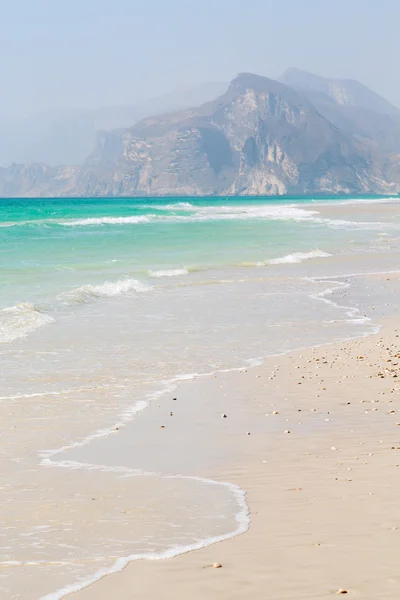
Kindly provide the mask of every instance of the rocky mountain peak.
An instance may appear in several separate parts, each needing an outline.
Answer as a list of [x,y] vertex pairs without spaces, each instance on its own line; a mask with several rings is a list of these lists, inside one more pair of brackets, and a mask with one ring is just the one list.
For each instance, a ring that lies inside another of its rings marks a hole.
[[400,109],[395,106],[374,91],[354,79],[342,79],[326,78],[295,68],[288,68],[279,79],[280,82],[296,90],[308,93],[314,93],[323,94],[340,105],[370,110],[378,113],[395,117],[400,118]]
[[[223,96],[199,106],[145,119],[129,128],[101,134],[94,151],[83,165],[74,169],[59,167],[35,171],[21,167],[15,173],[7,169],[0,171],[0,195],[42,195],[104,196],[231,195],[334,194],[381,193],[393,191],[393,187],[386,177],[386,165],[391,165],[390,174],[398,172],[390,160],[381,161],[379,155],[353,130],[348,130],[333,119],[315,107],[312,99],[300,89],[251,73],[241,73],[231,83]],[[312,92],[324,97],[334,107],[344,107],[323,92]],[[319,82],[326,89],[330,89],[328,84]]]

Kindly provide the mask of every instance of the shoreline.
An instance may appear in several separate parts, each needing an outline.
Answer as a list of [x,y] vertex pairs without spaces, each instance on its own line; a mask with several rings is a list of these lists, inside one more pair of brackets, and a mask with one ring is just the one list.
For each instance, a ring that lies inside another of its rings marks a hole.
[[[192,573],[193,577],[193,590],[191,581],[186,581],[185,585],[190,587],[190,591],[191,597],[201,597],[201,594],[196,595],[197,586],[201,580],[203,571],[200,571],[199,560],[204,563],[202,567],[207,566],[207,560],[211,564],[217,559],[225,568],[226,560],[223,556],[226,552],[221,549],[234,546],[239,543],[234,540],[242,540],[252,536],[252,533],[257,526],[257,522],[253,522],[252,528],[246,534],[235,537],[231,537],[228,541],[220,542],[216,545],[210,545],[201,550],[187,554],[181,554],[173,559],[167,561],[163,560],[159,561],[143,561],[131,563],[120,573],[106,577],[94,584],[69,597],[79,600],[90,600],[107,598],[111,592],[118,592],[118,597],[122,600],[130,598],[143,597],[147,598],[154,597],[155,589],[152,580],[154,580],[154,569],[156,569],[157,577],[161,576],[167,578],[168,582],[168,586],[175,586],[179,589],[171,590],[171,596],[163,594],[159,597],[166,598],[173,596],[180,597],[179,581],[175,581],[171,574],[176,573],[177,563],[185,570],[185,563],[196,564],[196,572]],[[288,363],[292,362],[292,374],[296,375],[296,371],[299,363],[303,364],[305,360],[310,360],[317,354],[323,354],[324,358],[335,354],[340,346],[344,344],[351,347],[350,353],[355,351],[360,352],[359,347],[368,347],[368,352],[370,352],[376,342],[376,339],[379,334],[372,334],[371,336],[348,342],[340,342],[317,348],[304,349],[289,353],[283,357],[269,357],[263,365],[252,369],[238,371],[234,373],[216,374],[214,378],[224,380],[224,386],[232,391],[232,378],[237,385],[239,379],[261,379],[265,387],[266,372],[269,373],[271,368],[272,363],[277,363],[277,373],[283,368],[288,369],[289,365]],[[217,474],[217,479],[221,479],[225,476],[230,476],[229,480],[236,485],[241,485],[241,479],[247,480],[252,478],[244,473],[250,473],[255,468],[247,465],[242,471],[239,477],[233,475],[232,471],[236,471],[232,466],[223,468],[222,472]],[[251,483],[248,487],[248,495],[251,517],[259,513],[254,510],[254,504],[252,487]],[[282,442],[283,424],[282,429],[279,433],[278,447],[275,448],[275,453],[280,454]],[[193,382],[186,382],[181,385],[190,389],[189,393],[193,394]],[[297,487],[295,484],[298,479],[292,472],[294,479],[294,486],[293,490],[302,491],[304,487]],[[234,591],[227,583],[226,597],[229,598]],[[382,333],[383,337],[387,337],[386,330],[394,326],[386,324]],[[258,456],[258,464],[263,453],[259,449],[252,452]],[[203,382],[203,392],[210,384],[212,388],[213,381],[209,382]],[[254,435],[252,430],[252,435],[247,439],[252,441],[259,438],[259,434]],[[303,595],[295,596],[278,596],[274,595],[273,597],[291,598],[295,597],[303,598]],[[309,434],[313,432],[313,427],[308,426],[307,429]],[[277,431],[272,430],[270,433],[273,437],[277,435]],[[212,585],[212,576],[205,579]],[[400,320],[396,320],[396,327],[400,327]],[[287,434],[284,439],[291,439],[291,434]],[[290,458],[293,463],[294,457],[286,455],[286,459]],[[129,592],[124,590],[129,582]],[[136,588],[138,577],[140,581],[140,585]],[[276,510],[276,499],[272,503]],[[206,592],[212,594],[212,587]],[[250,412],[255,406],[249,406]],[[244,430],[240,435],[244,437],[245,433]],[[259,554],[259,547],[254,556]],[[342,422],[340,427],[346,427]],[[285,390],[289,394],[294,392]],[[352,422],[353,428],[357,425]],[[333,593],[331,589],[327,594]],[[385,596],[385,599],[390,597],[396,596]],[[195,385],[200,385],[198,380]],[[279,419],[278,415],[275,415],[276,419]],[[275,593],[279,593],[278,587]],[[306,409],[302,408],[299,413]],[[309,410],[316,412],[313,408]],[[356,392],[353,385],[353,392]],[[232,569],[229,574],[232,576]],[[255,394],[254,389],[251,394]],[[336,446],[332,446],[336,451]],[[219,559],[222,554],[221,562]],[[321,422],[318,427],[321,428]],[[335,376],[339,376],[337,372]],[[260,439],[256,445],[258,446]],[[213,556],[215,560],[211,560]],[[338,585],[338,589],[342,586]]]
[[[176,391],[183,382],[213,377],[217,374],[232,373],[261,366],[269,359],[285,357],[289,354],[316,348],[328,347],[335,344],[364,338],[378,334],[382,325],[374,324],[375,331],[363,333],[356,335],[318,344],[302,346],[276,353],[245,359],[245,364],[229,368],[219,369],[203,373],[188,373],[160,382],[164,387],[152,393],[144,400],[140,400],[117,416],[118,420],[108,427],[97,430],[80,440],[71,444],[56,449],[44,450],[39,454],[42,465],[56,466],[57,462],[51,461],[52,457],[72,449],[82,447],[99,438],[105,438],[114,434],[116,430],[127,426],[143,411],[149,408],[150,404],[168,394]],[[309,297],[328,304],[344,311],[348,317],[356,317],[343,320],[347,322],[372,323],[372,318],[360,316],[361,310],[356,307],[345,306],[326,297],[341,289],[351,288],[351,283],[345,283],[336,280],[347,278],[392,275],[400,275],[400,270],[352,273],[340,275],[303,277],[304,280],[316,281],[325,283],[332,282],[338,285],[338,289],[328,288],[316,294],[310,294]]]
[[[291,355],[308,354],[312,354],[318,351],[326,353],[333,352],[336,347],[341,344],[366,343],[368,346],[370,340],[378,335],[382,325],[376,325],[377,331],[374,333],[367,332],[356,338],[351,338],[315,346],[301,348],[276,355],[271,355],[260,359],[256,366],[252,366],[250,360],[248,365],[200,375],[191,376],[191,380],[187,377],[181,377],[181,381],[174,380],[174,386],[167,391],[174,389],[179,396],[181,387],[187,387],[191,388],[206,383],[209,379],[225,376],[229,378],[239,374],[250,372],[257,370],[265,371],[270,363],[274,361],[286,363]],[[97,598],[97,596],[92,596],[90,590],[96,588],[96,593],[102,593],[101,589],[97,591],[99,585],[106,579],[108,580],[107,574],[102,574],[97,582],[93,584],[87,585],[78,592],[73,594],[71,592],[66,595],[54,596],[56,595],[46,596],[46,600],[57,598],[69,597],[86,599]],[[231,485],[240,487],[240,482],[234,481],[224,478],[224,474],[218,473],[216,477],[212,472],[211,477],[214,482],[219,482],[225,485]],[[355,314],[360,314],[360,309],[347,306],[340,305],[349,317]],[[139,557],[135,556],[135,562],[128,558],[125,565],[118,569],[119,572],[129,570]],[[320,300],[331,303],[338,307],[338,304],[323,297],[335,290],[328,290],[320,294]],[[244,532],[233,532],[223,537],[227,540],[232,540]],[[174,557],[175,560],[195,549],[186,549],[182,552],[178,552]],[[212,547],[215,541],[211,542],[206,541],[198,546],[206,549]],[[361,322],[372,321],[369,317],[360,316]],[[330,280],[349,276],[333,276],[325,279]],[[375,274],[383,276],[387,274],[383,272]],[[160,392],[160,397],[167,393],[168,392]],[[246,495],[246,488],[241,489]],[[112,577],[117,576],[114,570]],[[182,476],[190,478],[190,475],[182,475]],[[343,284],[345,288],[350,284]],[[143,558],[152,558],[143,556]]]
[[[151,599],[158,595],[146,564],[158,562],[155,573],[169,571],[209,556],[224,567],[219,579],[225,578],[226,558],[213,553],[221,548],[230,555],[234,548],[246,548],[247,585],[260,586],[260,573],[251,571],[272,540],[280,541],[275,522],[269,522],[269,514],[285,512],[283,530],[290,521],[288,555],[300,541],[299,522],[289,510],[284,493],[272,485],[275,479],[297,479],[299,465],[306,480],[322,464],[321,479],[331,467],[323,446],[315,457],[313,453],[323,431],[331,435],[329,405],[335,413],[336,434],[346,443],[347,419],[353,408],[339,408],[323,387],[310,379],[310,363],[320,376],[329,361],[314,365],[315,356],[329,356],[338,396],[367,388],[357,369],[354,377],[349,367],[359,355],[374,353],[374,340],[384,322],[384,339],[390,339],[388,325],[396,312],[400,288],[400,266],[398,262],[398,199],[358,209],[357,202],[312,204],[317,210],[280,214],[275,226],[276,212],[226,209],[233,220],[252,219],[245,225],[210,225],[218,258],[220,232],[222,255],[229,249],[236,271],[217,270],[208,276],[161,282],[150,297],[123,294],[61,313],[54,327],[40,328],[14,346],[4,348],[5,370],[2,424],[5,436],[3,540],[7,561],[3,561],[4,591],[27,599],[58,600],[72,595],[95,600],[113,592],[112,584],[123,600],[126,586],[134,595],[138,576]],[[99,205],[95,218],[84,209],[82,224],[96,223],[94,241],[105,238],[97,225],[110,222],[110,243],[103,248],[120,258],[121,266],[101,268],[108,286],[109,273],[119,273],[126,263],[123,253],[133,250],[128,228],[124,247],[114,226],[125,217],[104,217]],[[88,261],[81,263],[83,276],[71,276],[71,290],[100,287],[86,284]],[[189,227],[180,232],[200,262],[211,250],[191,244]],[[186,596],[195,596],[205,582],[193,571]],[[68,234],[63,234],[56,260],[64,265]],[[158,230],[142,230],[136,245],[147,244]],[[234,262],[237,240],[239,256],[258,255],[256,262]],[[345,356],[346,383],[334,353]],[[159,267],[154,245],[144,259]],[[246,492],[254,525],[248,532]],[[167,223],[174,205],[160,207]],[[85,233],[73,230],[78,244],[85,244]],[[221,220],[211,206],[206,221]],[[227,587],[222,592],[231,600],[237,590]],[[365,435],[354,420],[355,439]],[[50,294],[60,286],[56,281],[44,289]],[[302,456],[314,456],[316,463],[299,461]],[[180,244],[168,260],[175,265]],[[30,228],[20,234],[33,243]],[[313,396],[318,399],[316,411],[308,405]],[[378,413],[369,419],[379,430]],[[175,573],[171,586],[180,583],[180,573]],[[281,588],[274,586],[274,599],[280,597]],[[304,227],[296,223],[313,214]],[[303,491],[305,484],[299,483],[291,490]],[[343,445],[332,438],[335,451]],[[293,588],[287,600],[298,597]],[[235,573],[241,568],[234,555]],[[43,272],[52,271],[43,260]],[[311,501],[320,501],[321,489]],[[174,555],[174,560],[153,560]],[[31,288],[20,282],[27,294]],[[132,572],[135,580],[124,580]],[[256,540],[262,531],[263,544]],[[170,244],[168,228],[165,243]]]

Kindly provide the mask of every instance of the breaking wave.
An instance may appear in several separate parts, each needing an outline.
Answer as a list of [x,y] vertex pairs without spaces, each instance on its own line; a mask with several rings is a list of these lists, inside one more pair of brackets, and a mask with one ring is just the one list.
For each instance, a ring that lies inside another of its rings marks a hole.
[[234,220],[262,219],[271,220],[294,220],[298,221],[313,220],[318,213],[313,210],[306,210],[292,205],[280,206],[273,205],[271,206],[248,205],[228,206],[210,206],[202,208],[198,208],[193,214],[185,216],[177,216],[163,217],[167,219],[186,222],[193,221]]
[[315,250],[305,253],[301,252],[289,254],[279,258],[271,259],[267,262],[270,264],[291,264],[300,263],[306,260],[314,258],[321,258],[333,256],[330,254],[319,250]]
[[0,310],[0,344],[9,342],[24,337],[28,334],[43,326],[54,322],[54,318],[47,314],[43,313],[32,304],[27,302],[8,307]]
[[153,208],[159,210],[195,210],[196,206],[188,202],[178,202],[180,203],[176,203],[164,205],[145,205],[141,208]]
[[145,223],[149,222],[149,218],[151,215],[147,216],[139,216],[117,217],[95,217],[62,222],[61,224],[65,226],[83,226],[104,225],[111,224],[109,225],[122,224],[132,224]]
[[86,303],[98,298],[105,297],[115,297],[120,295],[136,293],[141,293],[149,291],[151,288],[138,280],[129,278],[125,278],[113,282],[107,281],[101,284],[97,285],[88,284],[72,290],[64,294],[60,298],[70,302],[81,303]]
[[190,272],[187,269],[183,268],[177,268],[177,269],[155,270],[150,270],[149,272],[149,276],[157,278],[166,277],[172,277],[186,275]]
[[314,210],[306,210],[293,205],[279,206],[242,205],[234,206],[213,206],[197,207],[189,203],[180,203],[178,204],[151,206],[152,209],[168,211],[179,210],[184,214],[152,214],[133,216],[105,216],[80,219],[60,222],[61,225],[70,227],[112,225],[127,225],[149,223],[179,223],[230,220],[264,219],[271,220],[294,220],[298,221],[313,220],[318,213]]

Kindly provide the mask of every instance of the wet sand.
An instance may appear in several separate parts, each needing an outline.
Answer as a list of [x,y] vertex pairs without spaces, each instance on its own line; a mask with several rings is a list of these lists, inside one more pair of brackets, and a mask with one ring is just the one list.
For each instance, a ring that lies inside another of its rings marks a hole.
[[[400,408],[399,404],[400,358],[400,318],[384,317],[379,334],[360,339],[269,358],[262,366],[208,377],[182,383],[175,394],[177,401],[167,400],[147,415],[159,432],[161,421],[166,422],[165,435],[158,448],[173,446],[178,454],[192,435],[192,445],[208,430],[213,456],[186,466],[194,474],[233,483],[246,490],[251,519],[250,530],[232,539],[167,560],[131,562],[123,572],[108,576],[70,597],[74,600],[139,599],[240,599],[245,596],[281,600],[331,598],[341,591],[349,598],[397,600],[399,596],[398,552],[400,547]],[[188,407],[202,406],[203,418],[196,413],[192,430]],[[165,421],[173,404],[173,417]],[[210,566],[217,562],[223,566],[219,570]]]

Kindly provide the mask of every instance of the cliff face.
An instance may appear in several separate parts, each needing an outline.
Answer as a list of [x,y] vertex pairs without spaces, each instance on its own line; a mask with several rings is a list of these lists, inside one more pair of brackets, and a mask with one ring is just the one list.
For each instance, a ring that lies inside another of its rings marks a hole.
[[81,165],[93,149],[98,132],[131,127],[135,123],[144,118],[198,105],[215,98],[226,91],[227,84],[220,82],[211,82],[183,88],[134,104],[107,106],[95,109],[78,109],[46,111],[26,117],[7,118],[0,113],[0,166],[7,167],[13,163],[45,163],[51,166],[64,165]]
[[382,158],[386,155],[385,160],[391,161],[391,155],[398,155],[400,151],[400,110],[396,107],[373,91],[356,81],[350,80],[336,80],[324,78],[296,69],[291,68],[286,71],[280,80],[309,100],[319,113],[349,137],[357,140],[368,146]]
[[216,100],[199,107],[141,121],[131,128],[102,134],[94,150],[82,167],[14,166],[0,171],[0,195],[74,196],[209,195],[253,195],[386,192],[393,191],[386,179],[384,165],[369,146],[359,141],[320,114],[306,96],[276,81],[249,74],[242,74],[233,80],[227,92]]
[[339,106],[363,109],[384,115],[400,119],[400,109],[366,86],[355,80],[349,79],[336,79],[321,77],[300,69],[290,68],[278,79],[284,84],[294,89],[309,92],[315,92],[326,95]]

